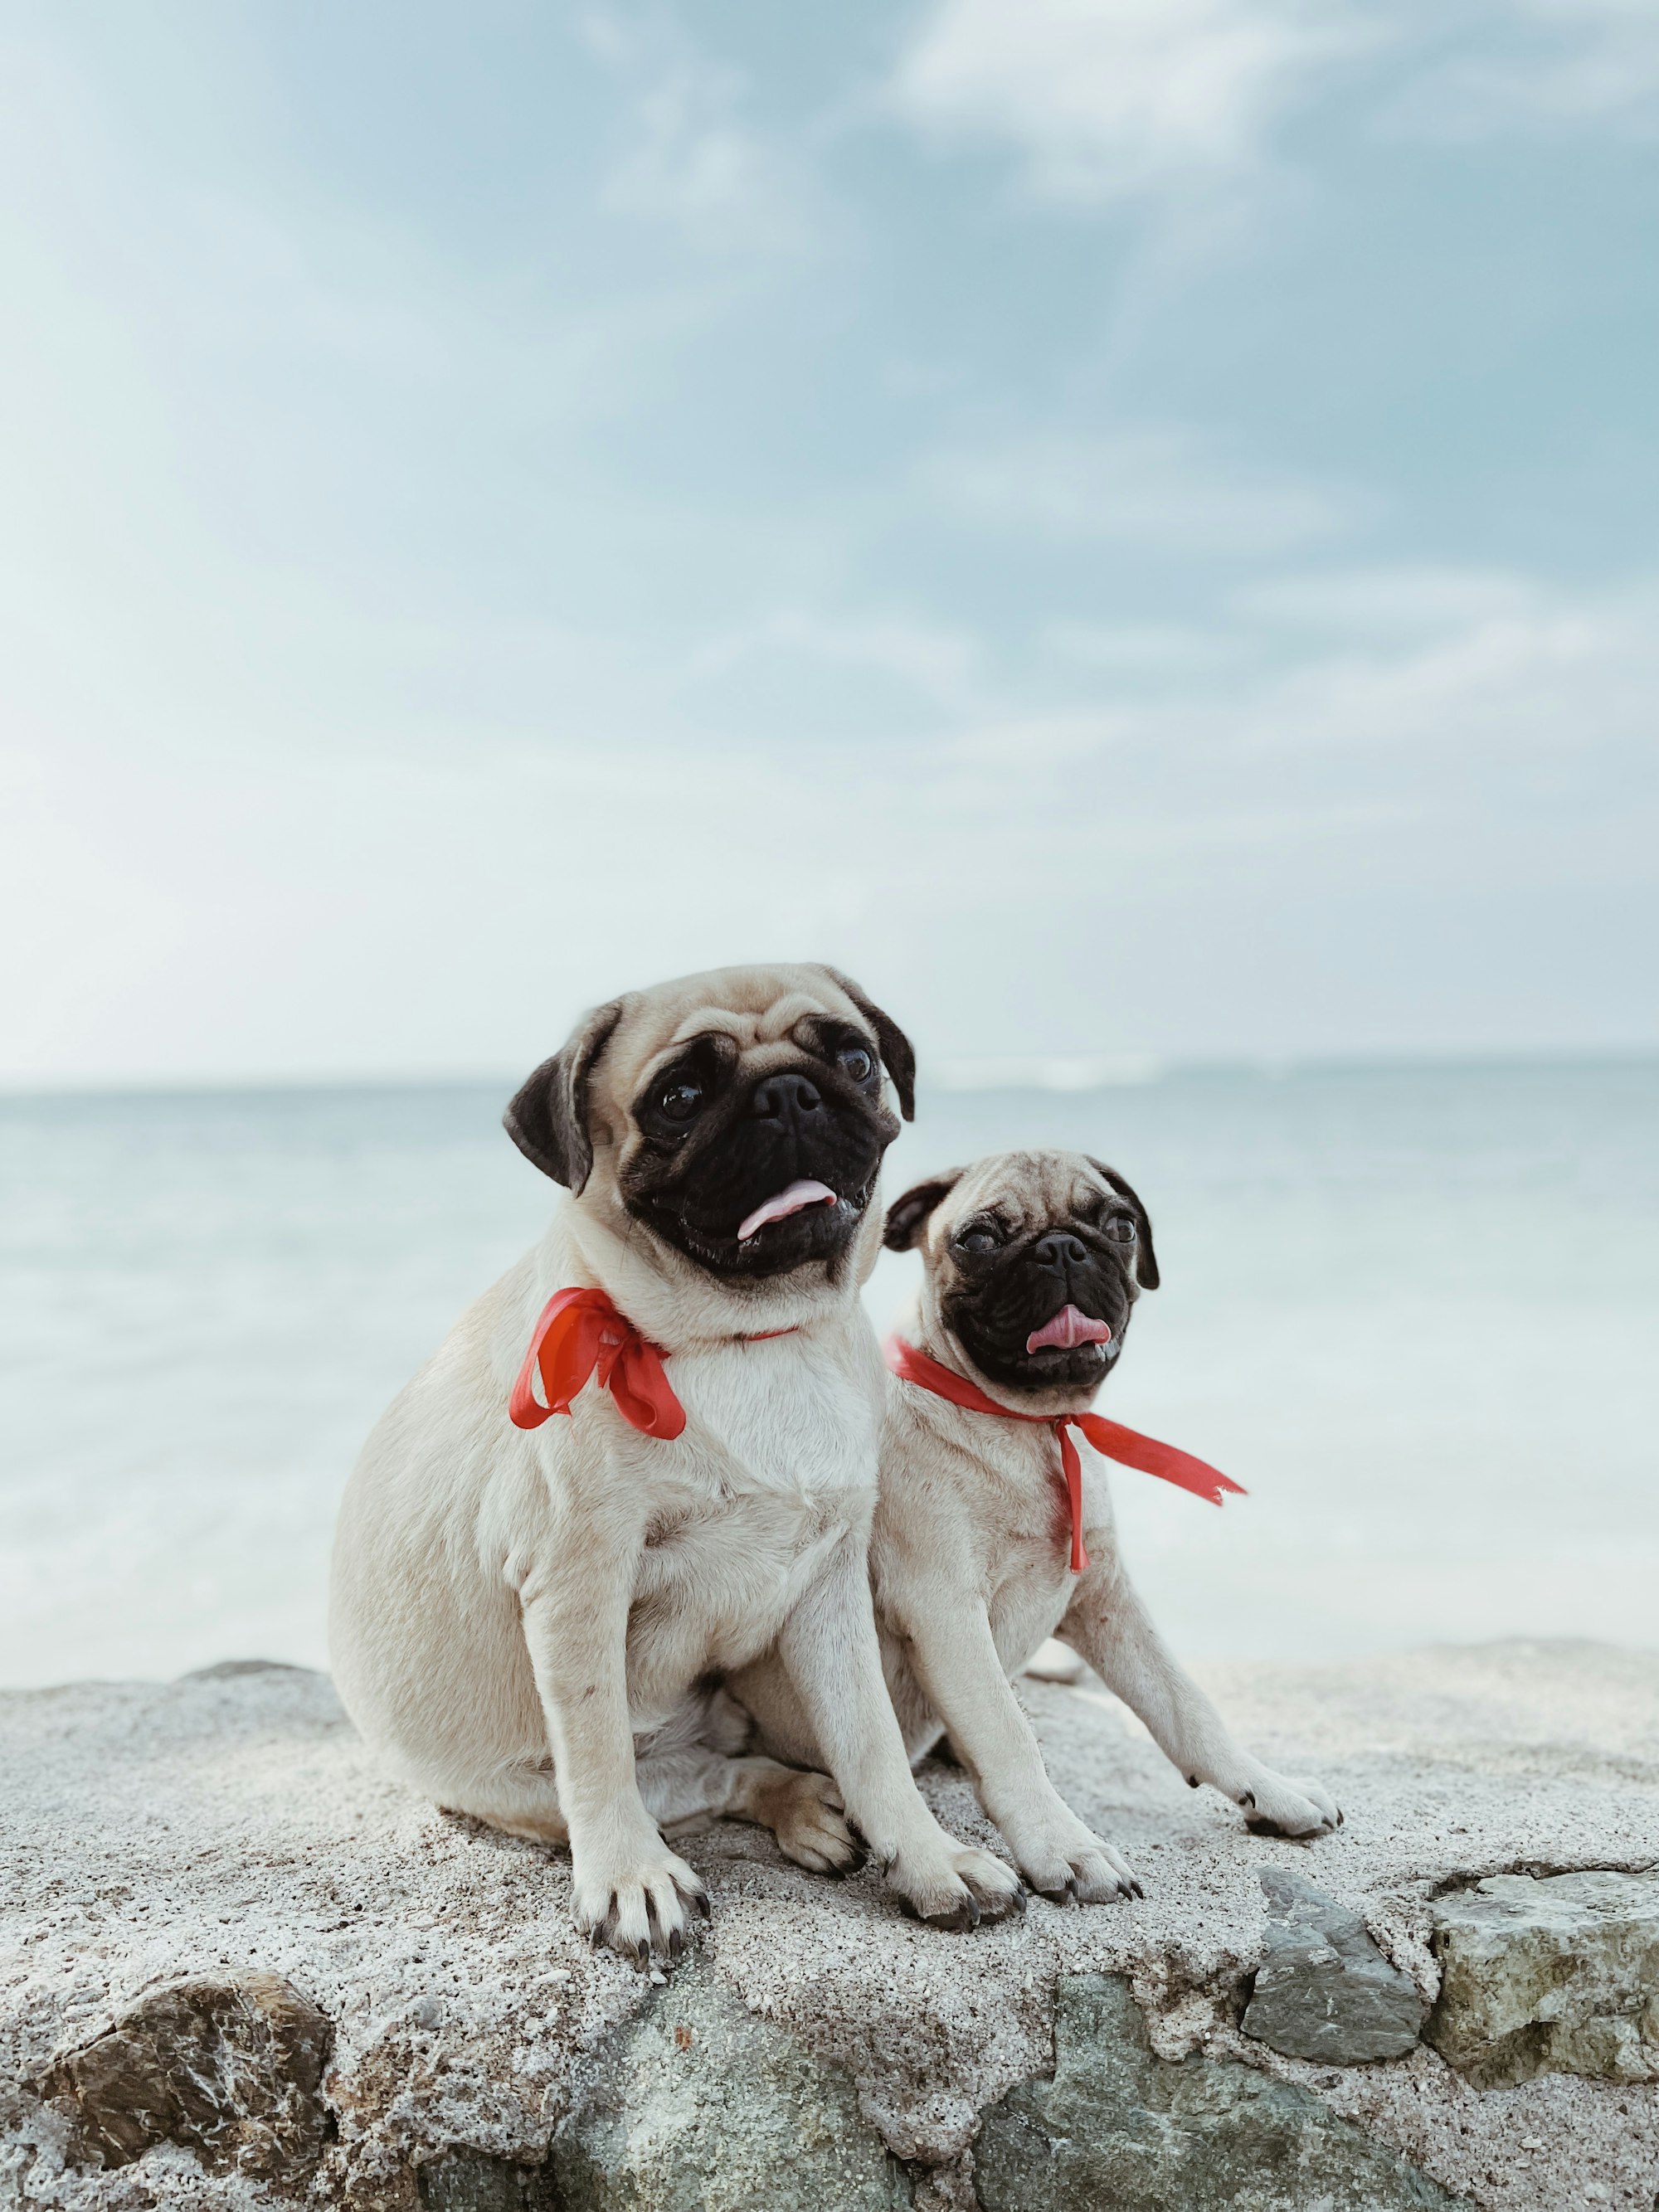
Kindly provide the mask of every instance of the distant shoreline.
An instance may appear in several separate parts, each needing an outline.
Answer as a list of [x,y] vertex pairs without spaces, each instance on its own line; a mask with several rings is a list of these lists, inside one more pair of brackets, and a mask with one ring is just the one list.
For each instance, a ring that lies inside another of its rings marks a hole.
[[[919,1089],[955,1095],[999,1092],[1082,1095],[1169,1084],[1418,1076],[1632,1073],[1659,1069],[1659,1043],[1577,1048],[1516,1048],[1472,1052],[1421,1050],[1333,1054],[1194,1057],[1138,1053],[965,1056],[944,1054],[925,1065]],[[316,1098],[385,1094],[448,1094],[489,1091],[509,1096],[523,1073],[512,1072],[240,1075],[64,1080],[0,1079],[0,1109],[60,1103]]]

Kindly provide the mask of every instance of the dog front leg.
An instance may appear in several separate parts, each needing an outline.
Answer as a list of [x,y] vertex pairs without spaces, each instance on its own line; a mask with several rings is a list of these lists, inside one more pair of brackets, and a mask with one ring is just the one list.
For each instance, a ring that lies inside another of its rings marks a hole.
[[1249,1826],[1263,1832],[1303,1837],[1331,1830],[1341,1823],[1341,1812],[1318,1783],[1281,1777],[1237,1744],[1212,1701],[1188,1677],[1165,1646],[1109,1546],[1103,1546],[1101,1554],[1083,1577],[1057,1633],[1082,1652],[1110,1689],[1144,1723],[1154,1740],[1194,1788],[1208,1783],[1242,1807]]
[[779,1638],[778,1654],[811,1722],[823,1761],[841,1791],[845,1808],[911,1911],[933,1924],[959,1929],[1018,1908],[1024,1894],[1017,1875],[993,1854],[963,1846],[939,1825],[920,1796],[884,1678],[863,1544],[848,1540],[792,1613]]
[[568,1826],[573,1866],[573,1917],[581,1932],[642,1964],[653,1953],[677,1956],[689,1938],[688,1912],[708,1917],[707,1893],[696,1872],[668,1847],[641,1799],[627,1695],[626,1641],[632,1577],[623,1561],[595,1562],[590,1556],[577,1574],[568,1571],[542,1588],[521,1591],[524,1632],[552,1751],[560,1808]]
[[1030,1887],[1056,1902],[1106,1903],[1141,1891],[1129,1864],[1071,1811],[1051,1782],[1033,1730],[1004,1671],[985,1609],[969,1592],[953,1589],[944,1604],[917,1590],[908,1604],[887,1579],[883,1586],[884,1611],[900,1623],[908,1638],[911,1660],[936,1714],[944,1721],[952,1745],[970,1771],[981,1803],[1005,1836]]

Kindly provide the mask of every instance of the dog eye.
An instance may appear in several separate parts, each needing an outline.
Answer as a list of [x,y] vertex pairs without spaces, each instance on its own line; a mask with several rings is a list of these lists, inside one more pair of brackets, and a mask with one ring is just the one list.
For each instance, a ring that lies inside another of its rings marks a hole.
[[1109,1239],[1127,1244],[1134,1243],[1137,1239],[1136,1225],[1132,1218],[1127,1216],[1118,1215],[1111,1218],[1104,1224],[1104,1233]]
[[694,1080],[683,1078],[666,1085],[659,1095],[657,1103],[659,1109],[666,1118],[675,1121],[688,1121],[700,1109],[704,1099],[703,1087]]
[[997,1249],[1004,1240],[1000,1226],[994,1221],[980,1220],[969,1224],[959,1232],[956,1240],[959,1249],[969,1253],[983,1254]]
[[861,1045],[852,1045],[842,1048],[836,1055],[838,1063],[855,1084],[862,1084],[867,1081],[874,1072],[875,1061],[872,1054]]

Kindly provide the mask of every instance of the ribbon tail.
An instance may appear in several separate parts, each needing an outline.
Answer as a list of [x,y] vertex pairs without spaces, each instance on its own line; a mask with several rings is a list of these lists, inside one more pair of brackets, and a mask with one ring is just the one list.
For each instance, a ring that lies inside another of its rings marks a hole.
[[1084,1415],[1079,1425],[1093,1447],[1113,1460],[1167,1481],[1218,1506],[1225,1494],[1246,1495],[1243,1487],[1214,1468],[1191,1455],[1098,1415]]
[[550,1415],[554,1408],[539,1401],[535,1395],[532,1379],[538,1372],[544,1332],[538,1330],[532,1339],[509,1396],[509,1417],[514,1425],[522,1430],[532,1430],[541,1425]]
[[[585,1293],[567,1291],[557,1293],[543,1311],[509,1399],[509,1415],[514,1425],[524,1429],[537,1429],[555,1413],[569,1414],[571,1401],[586,1383],[597,1360],[601,1320],[582,1303]],[[539,1374],[545,1403],[536,1398],[532,1379]]]
[[550,1412],[569,1414],[573,1400],[590,1380],[599,1360],[604,1318],[585,1308],[574,1307],[561,1314],[542,1342],[539,1364],[542,1380]]
[[682,1434],[687,1423],[684,1410],[664,1374],[659,1356],[650,1346],[630,1346],[611,1377],[611,1393],[628,1423],[641,1432],[670,1441]]
[[1060,1448],[1062,1466],[1070,1512],[1072,1536],[1070,1570],[1080,1575],[1091,1563],[1084,1543],[1081,1466],[1080,1457],[1066,1423],[1056,1423],[1056,1432]]

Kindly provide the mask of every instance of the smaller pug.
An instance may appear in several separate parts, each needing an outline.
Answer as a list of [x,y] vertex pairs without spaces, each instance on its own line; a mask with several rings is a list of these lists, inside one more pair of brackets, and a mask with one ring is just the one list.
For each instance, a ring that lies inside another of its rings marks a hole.
[[[1258,1831],[1303,1837],[1335,1828],[1342,1814],[1316,1783],[1285,1780],[1237,1744],[1213,1705],[1167,1652],[1117,1556],[1110,1497],[1101,1462],[1076,1447],[1074,1428],[1096,1449],[1214,1500],[1238,1486],[1190,1456],[1096,1416],[1088,1409],[1120,1357],[1137,1297],[1159,1284],[1151,1223],[1139,1196],[1115,1170],[1078,1152],[1044,1151],[1001,1153],[915,1186],[890,1208],[884,1238],[890,1249],[921,1249],[926,1268],[916,1317],[888,1346],[892,1370],[870,1565],[887,1683],[913,1762],[947,1735],[1030,1886],[1053,1899],[1097,1903],[1141,1892],[1128,1863],[1074,1814],[1054,1787],[1011,1680],[1054,1633],[1082,1653],[1194,1787],[1208,1783],[1232,1799]],[[787,1679],[763,1661],[735,1680],[734,1692],[758,1720],[766,1749],[801,1764],[816,1763],[816,1747]]]

